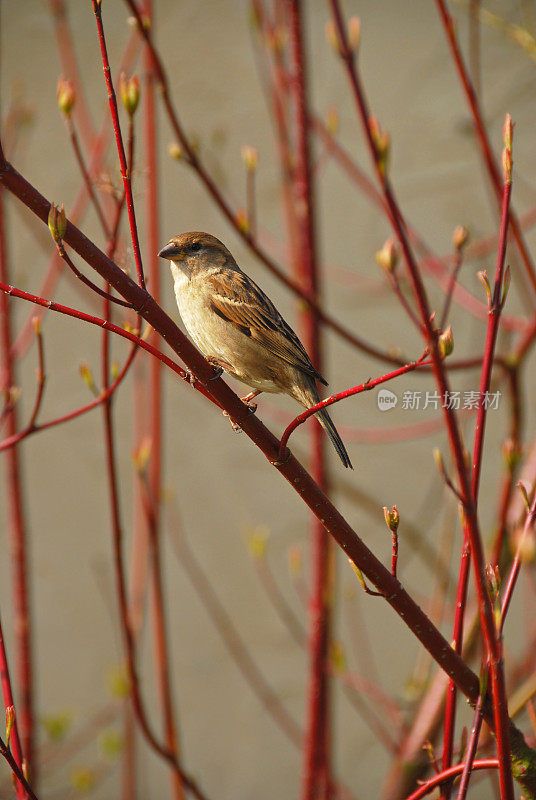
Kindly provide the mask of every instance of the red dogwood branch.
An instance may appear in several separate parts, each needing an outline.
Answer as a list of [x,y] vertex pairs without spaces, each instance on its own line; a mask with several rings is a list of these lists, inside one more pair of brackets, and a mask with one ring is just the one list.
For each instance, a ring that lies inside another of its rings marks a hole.
[[[214,379],[214,370],[185,337],[174,323],[154,301],[151,296],[133,281],[73,225],[68,222],[64,240],[127,300],[140,315],[160,333],[201,384],[211,388],[206,390],[230,415],[277,469],[320,520],[350,558],[372,582],[443,669],[455,679],[459,688],[475,704],[479,694],[479,680],[400,584],[372,553],[299,463],[292,455],[282,464],[279,459],[279,442],[221,379]],[[51,205],[9,163],[5,162],[0,169],[0,181],[45,223]],[[489,707],[484,706],[484,718],[494,727],[493,713]],[[515,746],[522,746],[522,736]],[[172,365],[176,373],[181,368]]]
[[[436,0],[437,7],[447,36],[453,59],[472,115],[475,132],[492,185],[500,208],[502,201],[502,185],[501,174],[496,162],[484,123],[477,96],[467,70],[456,38],[454,22],[448,11],[445,0]],[[511,227],[517,245],[528,277],[533,290],[536,291],[536,272],[517,217],[512,211],[511,218]]]
[[[502,308],[505,300],[504,279],[504,267],[509,217],[509,206],[511,194],[511,165],[510,174],[505,176],[501,212],[501,219],[493,296],[488,297],[489,306],[488,321],[483,358],[479,391],[479,405],[475,429],[472,462],[472,482],[471,489],[473,501],[477,506],[478,500],[487,410],[485,399],[489,392],[494,355]],[[461,553],[453,632],[454,648],[461,654],[463,645],[463,631],[469,574],[471,547],[471,537],[467,524],[464,524],[464,535]],[[446,703],[442,768],[446,769],[451,766],[456,708],[456,686],[450,682]],[[511,121],[508,114],[505,124],[509,129],[506,152],[511,159]],[[497,695],[495,701],[500,702],[503,718],[507,715],[504,699],[501,703]],[[497,634],[497,657],[503,651]],[[510,760],[508,756],[499,750],[499,758]],[[506,719],[502,724],[506,728]]]
[[[495,727],[500,765],[500,777],[503,800],[513,800],[514,795],[510,757],[509,730],[506,717],[506,695],[500,642],[497,635],[491,603],[487,590],[484,568],[484,554],[476,508],[466,467],[464,448],[454,409],[444,406],[444,412],[450,447],[456,468],[464,510],[466,528],[470,539],[482,630],[490,665]],[[373,164],[389,210],[390,219],[403,253],[421,318],[423,335],[429,347],[436,381],[441,396],[447,396],[449,386],[445,369],[438,350],[438,333],[433,327],[430,307],[422,278],[408,240],[407,231],[386,170],[386,153],[379,152],[370,121],[371,117],[363,88],[356,68],[355,55],[349,46],[338,0],[329,0],[340,49],[340,55],[346,70]]]
[[102,20],[102,9],[101,0],[92,0],[97,27],[103,64],[103,68],[108,95],[110,109],[116,141],[124,188],[130,229],[139,286],[145,289],[145,282],[133,199],[130,173],[127,164],[119,120],[117,101],[112,81]]
[[428,352],[427,349],[417,361],[411,362],[402,367],[376,379],[370,379],[364,383],[349,389],[344,390],[321,401],[300,414],[287,426],[281,438],[280,447],[280,459],[284,457],[285,448],[290,437],[293,432],[298,426],[302,424],[319,410],[347,398],[372,389],[379,385],[423,366],[427,366],[433,363],[429,360],[425,361]]
[[[420,800],[428,794],[432,792],[436,787],[462,773],[465,765],[462,763],[440,772],[427,781],[418,789],[406,798],[406,800]],[[499,765],[498,759],[481,759],[473,762],[473,771],[491,769],[498,769]]]
[[[19,800],[25,800],[26,796],[25,789],[21,777],[24,760],[20,740],[16,713],[15,708],[6,649],[1,620],[0,617],[0,679],[5,709],[7,718],[8,708],[13,715],[11,734],[11,746],[12,754],[6,746],[5,749],[11,757],[11,760],[8,759],[13,771],[18,775],[18,779],[16,783],[16,793]],[[5,752],[3,751],[4,756],[7,757]]]

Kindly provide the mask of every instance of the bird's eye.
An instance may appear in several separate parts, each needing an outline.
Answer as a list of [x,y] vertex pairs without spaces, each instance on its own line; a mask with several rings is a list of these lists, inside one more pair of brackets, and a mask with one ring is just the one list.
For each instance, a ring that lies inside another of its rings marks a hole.
[[195,241],[191,244],[190,249],[192,252],[196,252],[200,250],[201,246],[201,244],[199,241]]

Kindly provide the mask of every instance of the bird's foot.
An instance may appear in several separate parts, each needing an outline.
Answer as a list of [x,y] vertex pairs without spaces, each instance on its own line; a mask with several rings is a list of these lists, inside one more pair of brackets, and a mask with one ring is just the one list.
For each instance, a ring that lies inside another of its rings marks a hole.
[[216,380],[221,377],[224,371],[222,367],[215,363],[211,360],[209,360],[209,362],[214,368],[214,374],[207,380],[211,382]]
[[224,370],[228,369],[229,365],[220,360],[213,357],[209,357],[205,359],[214,367],[215,371],[213,375],[207,380],[212,381],[217,380],[223,374]]
[[250,402],[261,393],[261,390],[255,390],[250,393],[244,397],[241,398],[242,402],[249,408],[251,413],[255,413],[257,409],[257,403]]

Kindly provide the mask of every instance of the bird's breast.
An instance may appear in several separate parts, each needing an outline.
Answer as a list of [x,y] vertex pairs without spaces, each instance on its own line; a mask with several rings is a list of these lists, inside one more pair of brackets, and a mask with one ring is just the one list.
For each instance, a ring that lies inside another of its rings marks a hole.
[[215,313],[211,304],[211,295],[206,290],[206,282],[197,281],[196,277],[188,278],[179,267],[171,262],[171,267],[177,304],[184,325],[191,339],[206,357],[220,363],[226,371],[252,388],[269,393],[286,391],[286,386],[281,384],[280,378],[287,370],[288,365],[282,364],[280,359],[266,350],[253,338],[246,336],[241,330]]

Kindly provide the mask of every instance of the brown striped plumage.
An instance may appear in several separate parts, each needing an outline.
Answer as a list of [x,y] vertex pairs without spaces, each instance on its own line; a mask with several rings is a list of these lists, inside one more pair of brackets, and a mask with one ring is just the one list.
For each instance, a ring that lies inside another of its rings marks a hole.
[[[286,393],[307,408],[318,402],[319,398],[316,382],[327,383],[314,367],[303,345],[264,292],[240,269],[229,251],[215,236],[201,232],[188,232],[175,237],[158,253],[161,257],[169,259],[178,307],[186,329],[196,345],[207,359],[250,387],[257,393],[261,392]],[[347,468],[352,466],[345,448],[327,412],[323,409],[316,414],[329,436],[341,460]]]

